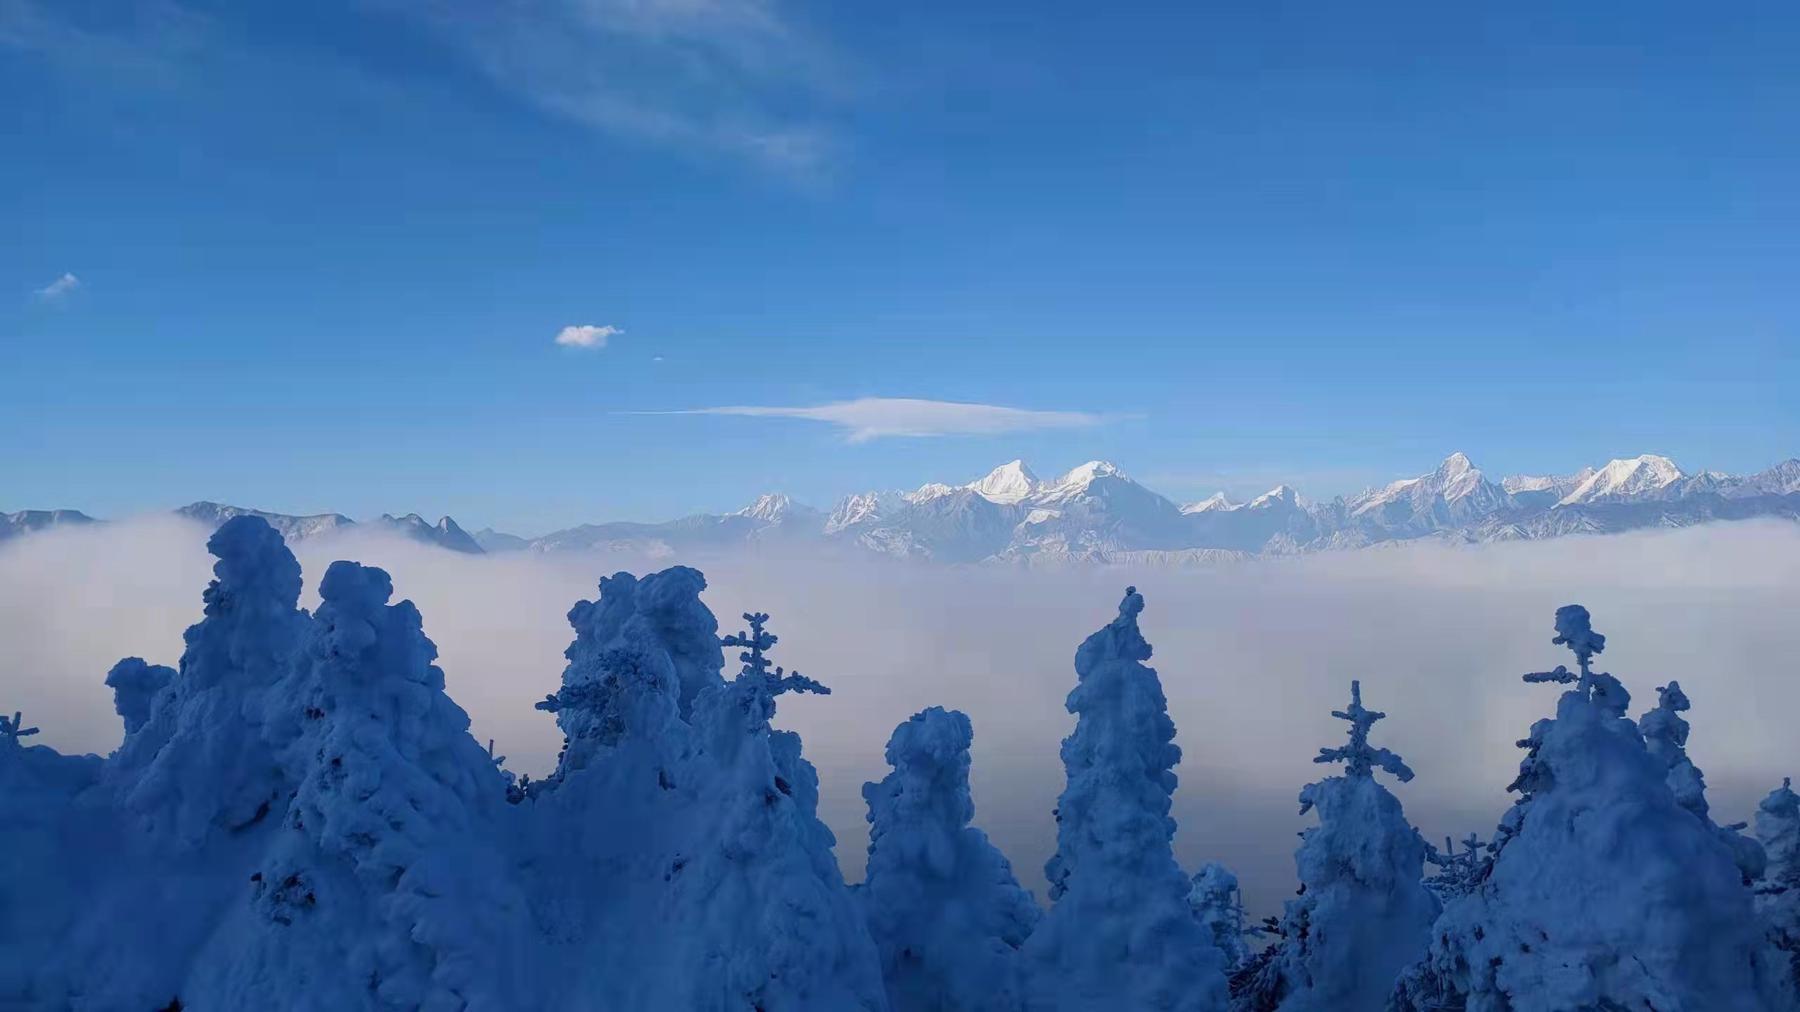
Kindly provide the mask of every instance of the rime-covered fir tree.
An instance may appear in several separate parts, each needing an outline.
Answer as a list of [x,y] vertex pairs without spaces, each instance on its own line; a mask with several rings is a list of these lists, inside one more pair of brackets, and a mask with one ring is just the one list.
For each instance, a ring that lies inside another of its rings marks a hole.
[[886,758],[893,771],[881,781],[863,785],[870,829],[866,878],[858,890],[881,961],[891,1012],[998,1012],[1019,1008],[1016,955],[1041,915],[1032,897],[1019,885],[1006,858],[971,824],[974,808],[968,780],[973,727],[965,714],[932,706],[897,726],[886,747]]
[[540,932],[555,942],[539,950],[551,1004],[558,1007],[629,1008],[678,1007],[688,996],[670,992],[706,972],[703,958],[684,947],[686,926],[669,916],[668,893],[690,863],[698,827],[706,823],[700,785],[711,769],[694,754],[694,734],[681,714],[682,687],[722,686],[722,657],[715,618],[699,598],[706,585],[703,575],[685,566],[638,577],[622,572],[600,580],[597,600],[577,602],[566,616],[574,632],[559,690],[537,706],[554,714],[565,741],[556,769],[548,779],[514,788],[521,859],[530,870],[527,883]]
[[600,580],[598,601],[579,601],[566,616],[577,637],[565,651],[567,662],[560,689],[536,706],[554,714],[565,744],[550,782],[560,782],[589,767],[602,768],[608,786],[587,785],[583,804],[605,797],[612,805],[622,803],[621,792],[654,799],[668,791],[692,744],[685,717],[684,694],[722,686],[723,657],[714,617],[698,599],[706,579],[695,569],[677,566],[639,579],[624,571]]
[[1783,784],[1761,800],[1755,819],[1755,833],[1767,856],[1766,874],[1757,889],[1756,908],[1767,927],[1774,944],[1786,956],[1790,976],[1800,991],[1800,797],[1791,788],[1791,780],[1784,777]]
[[1315,763],[1343,763],[1344,774],[1305,785],[1299,796],[1301,815],[1315,810],[1320,824],[1304,831],[1296,859],[1301,895],[1287,903],[1281,926],[1282,940],[1236,998],[1237,1008],[1289,1012],[1331,1012],[1342,1009],[1382,1008],[1400,972],[1424,955],[1440,905],[1421,880],[1428,847],[1406,819],[1399,800],[1374,778],[1379,769],[1406,783],[1414,773],[1394,752],[1369,744],[1369,729],[1386,714],[1363,707],[1359,682],[1352,681],[1349,706],[1331,714],[1350,724],[1346,745],[1320,749]]
[[419,613],[409,600],[390,605],[392,582],[383,570],[337,561],[320,582],[321,604],[289,673],[266,697],[268,736],[296,790],[280,817],[281,831],[246,887],[247,903],[214,939],[182,992],[185,1003],[196,1008],[276,1008],[292,1001],[300,986],[310,1007],[353,1009],[501,1009],[536,1004],[530,975],[523,972],[525,909],[497,843],[506,785],[485,748],[468,735],[468,715],[450,699]]
[[[824,686],[771,665],[766,654],[776,639],[757,614],[748,633],[720,640],[714,615],[699,599],[706,580],[696,569],[674,567],[639,579],[623,572],[601,581],[598,600],[578,602],[567,616],[575,633],[560,689],[538,705],[555,715],[566,744],[552,776],[512,790],[521,831],[518,845],[537,926],[546,942],[538,951],[550,1007],[610,1009],[781,1010],[846,1010],[883,1008],[879,961],[856,904],[837,869],[830,834],[816,818],[817,781],[794,735],[769,728],[778,694]],[[744,671],[729,683],[720,676],[724,645],[745,647]]]
[[72,989],[70,977],[85,971],[67,952],[70,935],[85,929],[98,898],[105,895],[105,883],[94,878],[106,859],[103,849],[121,838],[116,821],[109,818],[100,784],[102,761],[94,755],[63,755],[49,747],[29,743],[41,731],[17,711],[0,714],[0,1009],[68,1008]]
[[[695,699],[704,691],[721,685],[724,661],[716,619],[698,597],[707,585],[703,574],[689,567],[677,566],[639,578],[625,571],[601,580],[598,600],[578,602],[567,615],[577,637],[564,654],[570,662],[562,680],[565,690],[610,679],[611,675],[599,661],[606,652],[623,649],[647,654],[659,678],[671,681],[677,717],[689,720]],[[582,714],[586,707],[558,714],[558,724],[571,740],[587,736]]]
[[118,661],[105,677],[105,684],[113,690],[115,710],[122,720],[127,738],[137,733],[150,719],[153,707],[164,689],[174,681],[178,674],[176,670],[163,665],[150,664],[138,657],[129,657]]
[[1471,833],[1459,843],[1446,837],[1444,850],[1429,848],[1425,860],[1439,870],[1425,879],[1425,886],[1439,898],[1441,903],[1459,898],[1475,890],[1491,868],[1490,846],[1480,840],[1478,834]]
[[1666,768],[1668,783],[1678,803],[1715,832],[1733,855],[1746,885],[1763,876],[1767,860],[1762,847],[1754,838],[1741,833],[1747,824],[1718,825],[1711,817],[1704,774],[1692,761],[1687,752],[1690,724],[1680,715],[1691,708],[1691,702],[1676,681],[1672,680],[1665,686],[1658,687],[1658,705],[1639,718],[1638,725],[1650,754]]
[[1579,671],[1557,670],[1525,676],[1527,681],[1573,685],[1558,700],[1556,717],[1534,723],[1515,788],[1522,796],[1502,821],[1491,868],[1477,889],[1449,904],[1435,926],[1429,957],[1405,975],[1393,1006],[1405,1010],[1466,1007],[1474,1012],[1560,1012],[1577,1009],[1636,1009],[1770,1012],[1792,1008],[1793,998],[1752,915],[1750,896],[1730,851],[1713,830],[1680,805],[1669,785],[1666,765],[1651,755],[1635,723],[1623,716],[1627,697],[1617,679],[1591,670],[1591,661],[1606,645],[1583,607],[1571,605],[1557,611],[1555,643],[1572,649]]
[[185,649],[177,670],[152,700],[144,698],[145,680],[164,676],[138,672],[128,658],[109,677],[129,732],[109,768],[128,809],[155,843],[173,850],[197,848],[213,837],[237,833],[269,816],[295,786],[262,734],[266,693],[281,678],[307,629],[307,615],[297,607],[302,570],[280,535],[258,516],[232,518],[214,532],[206,546],[215,557],[214,579],[204,593],[204,619],[184,632]]
[[1045,868],[1054,905],[1025,945],[1028,1008],[1035,1010],[1221,1010],[1228,1004],[1223,956],[1187,906],[1189,883],[1171,854],[1175,822],[1169,814],[1180,752],[1157,673],[1145,664],[1153,652],[1137,625],[1145,598],[1128,587],[1116,619],[1087,639],[1075,654],[1078,683],[1065,704],[1078,723],[1061,747],[1068,782],[1057,807],[1058,847]]
[[778,696],[790,692],[829,692],[820,682],[772,664],[767,655],[778,639],[766,629],[767,614],[745,614],[748,630],[723,638],[724,646],[740,648],[741,671],[732,681],[701,690],[693,706],[698,817],[684,851],[673,859],[669,870],[671,923],[679,934],[681,972],[669,975],[659,1007],[776,1012],[847,1012],[885,1007],[879,955],[833,855],[834,837],[817,817],[818,783],[815,769],[801,756],[799,736],[770,728]]
[[101,1008],[160,1007],[176,996],[207,939],[242,898],[244,882],[260,859],[296,782],[282,767],[263,732],[264,699],[283,674],[309,620],[297,606],[301,569],[279,534],[260,518],[244,516],[222,525],[207,541],[215,576],[203,593],[203,618],[184,632],[184,651],[175,670],[127,657],[106,676],[126,731],[122,743],[100,769],[102,785],[69,809],[61,864],[81,879],[75,894],[82,909],[41,964],[41,978],[58,980],[67,1000]]
[[1224,958],[1228,972],[1245,961],[1249,955],[1244,939],[1246,926],[1238,879],[1232,871],[1219,861],[1208,861],[1191,877],[1188,898],[1189,906]]

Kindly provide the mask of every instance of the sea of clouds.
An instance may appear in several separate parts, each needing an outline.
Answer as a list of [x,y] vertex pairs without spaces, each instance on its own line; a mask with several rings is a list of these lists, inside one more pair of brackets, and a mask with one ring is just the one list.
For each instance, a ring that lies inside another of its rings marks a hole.
[[[781,639],[775,659],[829,684],[831,697],[783,697],[777,724],[799,732],[822,778],[822,816],[837,834],[846,877],[859,879],[866,836],[860,786],[884,773],[883,746],[893,725],[928,704],[966,710],[976,726],[973,779],[978,819],[1041,897],[1041,866],[1054,848],[1053,806],[1064,781],[1057,748],[1073,722],[1063,707],[1078,642],[1112,617],[1126,584],[1136,584],[1149,600],[1143,620],[1184,752],[1175,804],[1177,857],[1189,868],[1215,857],[1239,871],[1253,913],[1273,912],[1292,889],[1298,789],[1328,771],[1310,762],[1318,747],[1340,742],[1344,726],[1328,713],[1347,702],[1350,679],[1362,679],[1366,704],[1388,712],[1374,739],[1404,755],[1419,777],[1394,789],[1428,838],[1492,832],[1521,754],[1513,743],[1554,706],[1555,687],[1523,685],[1517,676],[1568,660],[1550,641],[1553,609],[1570,601],[1587,605],[1610,642],[1601,662],[1632,690],[1634,715],[1655,704],[1655,687],[1677,678],[1694,701],[1691,754],[1706,772],[1719,821],[1749,818],[1760,795],[1799,770],[1800,524],[1749,522],[1678,530],[1473,547],[1422,544],[1194,569],[1069,569],[1041,571],[804,558],[751,551],[724,557],[653,561],[591,555],[465,556],[366,531],[296,544],[313,604],[317,576],[337,557],[384,566],[423,613],[453,695],[514,769],[540,775],[551,767],[561,741],[550,717],[531,706],[557,686],[570,633],[563,615],[602,575],[687,561],[708,573],[707,601],[729,632],[743,610],[767,610]],[[0,708],[21,710],[43,733],[33,741],[73,751],[108,752],[122,734],[101,678],[121,655],[174,664],[210,574],[202,527],[161,517],[35,534],[0,545]]]

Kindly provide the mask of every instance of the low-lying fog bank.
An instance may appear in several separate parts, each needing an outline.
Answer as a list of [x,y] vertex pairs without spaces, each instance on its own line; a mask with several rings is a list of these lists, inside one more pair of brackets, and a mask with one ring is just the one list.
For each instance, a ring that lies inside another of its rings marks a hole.
[[[1800,710],[1800,524],[1747,522],[1670,531],[1462,548],[1421,545],[1194,569],[1020,571],[751,556],[652,561],[596,556],[464,556],[390,537],[356,534],[295,544],[311,585],[331,559],[352,558],[390,569],[398,592],[419,604],[454,695],[514,769],[539,774],[551,767],[560,742],[552,720],[531,705],[557,686],[570,633],[563,614],[605,574],[689,562],[708,573],[708,602],[729,632],[745,609],[768,610],[781,641],[775,659],[829,684],[831,697],[783,697],[777,724],[800,732],[822,778],[822,815],[839,835],[838,855],[849,879],[860,878],[865,838],[861,784],[883,773],[882,746],[895,723],[933,703],[968,711],[976,729],[973,777],[978,819],[1041,897],[1041,865],[1054,848],[1053,806],[1064,781],[1057,744],[1073,723],[1062,707],[1078,642],[1112,617],[1125,585],[1136,584],[1149,600],[1143,620],[1185,753],[1176,800],[1177,855],[1188,867],[1218,857],[1239,871],[1251,910],[1270,913],[1292,889],[1298,788],[1327,772],[1310,762],[1318,747],[1341,741],[1344,725],[1329,716],[1360,677],[1368,705],[1389,713],[1373,737],[1404,755],[1419,777],[1394,789],[1427,837],[1492,832],[1520,754],[1512,743],[1553,706],[1556,687],[1523,685],[1517,676],[1567,660],[1549,641],[1554,607],[1580,601],[1610,639],[1602,663],[1632,690],[1634,715],[1655,703],[1655,687],[1677,677],[1694,701],[1690,754],[1706,772],[1719,821],[1748,818],[1757,797],[1800,769],[1793,719]],[[35,742],[75,751],[109,751],[121,735],[102,676],[121,655],[174,664],[210,573],[203,528],[178,519],[158,518],[27,536],[0,546],[0,705],[44,729]]]

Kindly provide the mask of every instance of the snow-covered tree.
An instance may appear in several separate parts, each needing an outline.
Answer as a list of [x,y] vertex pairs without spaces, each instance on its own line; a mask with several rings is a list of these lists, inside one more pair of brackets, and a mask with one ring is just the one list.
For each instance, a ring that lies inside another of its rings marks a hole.
[[118,662],[106,675],[105,684],[114,690],[115,709],[122,719],[126,736],[134,734],[149,721],[154,701],[158,694],[176,678],[178,672],[166,666],[150,664],[138,657],[127,657]]
[[548,779],[515,790],[519,851],[539,930],[556,944],[540,949],[548,1003],[556,1007],[631,1008],[684,1007],[699,976],[712,972],[683,936],[694,928],[671,913],[672,882],[690,865],[698,828],[708,820],[700,792],[711,768],[696,754],[693,730],[681,715],[682,685],[724,685],[716,619],[699,599],[706,582],[700,573],[684,566],[641,577],[622,572],[600,580],[597,600],[577,602],[566,616],[574,632],[559,690],[537,706],[554,714],[565,741],[556,769]]
[[64,755],[47,746],[26,744],[41,731],[17,711],[0,715],[0,1009],[68,1008],[71,989],[68,974],[76,971],[66,953],[68,937],[89,914],[89,900],[95,888],[93,875],[119,837],[104,815],[87,810],[81,802],[94,796],[101,774],[101,759],[91,755]]
[[1715,832],[1732,853],[1745,882],[1749,883],[1763,876],[1766,860],[1762,845],[1742,832],[1746,824],[1719,825],[1711,819],[1704,774],[1691,760],[1686,749],[1691,725],[1680,715],[1691,708],[1691,702],[1677,681],[1658,688],[1658,705],[1640,718],[1638,725],[1650,753],[1667,771],[1667,781],[1678,803]]
[[1755,833],[1767,856],[1766,874],[1757,891],[1756,908],[1767,926],[1776,947],[1787,956],[1790,977],[1800,990],[1800,797],[1791,788],[1791,780],[1784,777],[1782,785],[1763,799],[1756,814]]
[[65,992],[60,1000],[101,1008],[155,1008],[175,998],[207,939],[243,897],[244,883],[267,846],[297,781],[285,772],[263,733],[263,699],[285,670],[308,623],[298,604],[301,569],[279,535],[261,518],[246,516],[224,523],[209,539],[214,578],[203,593],[204,618],[184,632],[185,649],[175,672],[127,659],[108,675],[127,731],[119,748],[99,767],[100,785],[76,798],[63,814],[61,872],[77,884],[68,892],[80,909],[42,964],[40,979]]
[[818,783],[815,769],[801,757],[799,736],[770,728],[778,696],[790,691],[826,692],[820,683],[771,665],[766,652],[777,642],[761,614],[745,615],[751,630],[716,642],[742,647],[743,668],[733,680],[700,689],[692,708],[693,755],[676,779],[693,793],[687,831],[663,871],[667,889],[657,901],[668,944],[654,978],[647,977],[633,1007],[780,1012],[835,1012],[886,1007],[879,958],[856,901],[845,884],[833,853],[834,837],[817,817]]
[[679,566],[640,578],[624,572],[600,580],[598,600],[578,602],[566,616],[576,635],[564,654],[568,661],[560,689],[537,706],[555,714],[566,743],[552,780],[560,779],[622,749],[652,748],[665,754],[656,762],[658,780],[668,780],[686,739],[686,719],[699,692],[724,685],[720,673],[724,662],[715,618],[698,597],[707,584],[699,571]]
[[245,515],[229,520],[210,537],[206,548],[217,557],[213,580],[203,595],[204,619],[184,632],[185,649],[176,674],[161,691],[170,697],[148,707],[134,701],[122,705],[128,727],[138,715],[144,719],[127,736],[108,771],[118,780],[125,805],[152,839],[175,850],[195,850],[210,837],[238,833],[268,817],[295,787],[263,737],[264,695],[282,675],[307,629],[307,615],[296,606],[301,588],[301,568],[279,534],[260,517]]
[[1039,907],[1017,881],[1006,858],[971,824],[974,810],[968,779],[973,727],[965,714],[932,706],[897,726],[886,747],[886,758],[893,771],[881,781],[864,784],[870,830],[866,879],[858,889],[880,957],[892,1012],[967,1012],[1018,1009],[1016,953],[1040,918]]
[[1242,963],[1249,955],[1244,939],[1246,926],[1238,879],[1222,862],[1208,861],[1191,877],[1188,898],[1190,908],[1223,956],[1228,971]]
[[[703,574],[689,567],[677,566],[640,578],[623,571],[601,580],[598,600],[578,602],[567,615],[577,637],[565,653],[570,663],[564,677],[565,687],[606,679],[596,660],[611,649],[635,649],[651,657],[651,665],[674,681],[678,717],[688,720],[698,694],[721,684],[724,661],[716,618],[698,598],[707,585]],[[582,737],[582,727],[559,715],[558,723],[570,737]]]
[[445,679],[416,608],[407,600],[391,606],[392,582],[384,570],[337,561],[320,582],[321,604],[290,672],[265,697],[269,738],[296,793],[282,815],[282,831],[249,883],[248,903],[213,941],[182,993],[195,1008],[277,1008],[303,994],[310,1007],[402,1009],[509,1008],[537,1004],[521,962],[526,910],[496,843],[506,783],[485,749],[468,734],[469,716],[445,693]]
[[1491,868],[1476,890],[1449,904],[1434,927],[1430,956],[1406,974],[1393,1000],[1399,1010],[1465,1007],[1478,1012],[1558,1012],[1577,1009],[1640,1009],[1762,1012],[1791,1008],[1793,999],[1752,916],[1750,897],[1730,851],[1715,832],[1677,802],[1664,764],[1650,754],[1636,724],[1623,716],[1623,686],[1590,666],[1605,644],[1582,607],[1571,605],[1557,611],[1555,641],[1574,650],[1580,673],[1558,671],[1527,676],[1527,681],[1574,683],[1558,700],[1556,716],[1534,724],[1515,789],[1523,794],[1502,822]]
[[1446,836],[1444,849],[1429,848],[1425,860],[1439,870],[1425,879],[1425,885],[1444,903],[1468,894],[1476,889],[1491,867],[1490,846],[1482,842],[1477,834],[1472,832],[1459,844]]
[[1400,803],[1373,775],[1378,768],[1407,783],[1414,775],[1397,754],[1368,743],[1369,730],[1386,714],[1363,707],[1359,682],[1352,680],[1350,705],[1331,714],[1351,724],[1346,745],[1320,749],[1315,763],[1344,763],[1344,774],[1308,784],[1299,795],[1301,814],[1317,810],[1319,824],[1304,831],[1296,859],[1301,895],[1287,903],[1281,926],[1282,940],[1268,956],[1264,967],[1237,996],[1239,1008],[1304,1012],[1380,1008],[1393,989],[1396,976],[1424,954],[1441,905],[1421,881],[1428,846],[1406,819]]
[[10,718],[0,713],[0,748],[18,749],[23,747],[22,738],[40,734],[40,728],[33,726],[26,726],[21,711],[15,711]]
[[1024,947],[1031,1010],[1219,1010],[1228,1004],[1223,956],[1187,906],[1189,883],[1171,854],[1175,821],[1169,816],[1180,752],[1157,673],[1145,664],[1153,652],[1137,625],[1145,598],[1128,587],[1116,619],[1087,639],[1075,654],[1078,683],[1065,704],[1078,720],[1061,747],[1068,782],[1057,807],[1058,847],[1045,868],[1054,905]]

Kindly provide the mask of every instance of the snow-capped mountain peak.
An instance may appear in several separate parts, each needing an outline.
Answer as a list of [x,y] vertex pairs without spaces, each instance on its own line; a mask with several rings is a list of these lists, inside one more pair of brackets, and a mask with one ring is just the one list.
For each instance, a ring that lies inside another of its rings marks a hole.
[[778,493],[770,493],[759,496],[751,505],[736,511],[731,515],[742,516],[771,523],[779,522],[793,510],[794,505],[788,496]]
[[1076,486],[1085,487],[1097,478],[1111,476],[1122,476],[1121,470],[1109,461],[1095,460],[1085,463],[1060,476],[1052,485],[1058,488]]
[[1224,492],[1220,491],[1202,500],[1182,506],[1181,510],[1183,514],[1195,514],[1216,511],[1230,511],[1240,508],[1239,504],[1231,502]]
[[448,516],[444,516],[434,525],[415,512],[400,516],[383,513],[375,523],[413,540],[471,554],[481,554],[483,550],[477,541]]
[[1018,458],[994,469],[982,478],[965,486],[989,501],[1005,505],[1016,504],[1030,497],[1038,491],[1040,483],[1035,474]]
[[1253,499],[1242,508],[1247,509],[1266,509],[1279,504],[1283,504],[1291,506],[1298,505],[1298,495],[1292,487],[1285,484],[1281,484],[1267,492]]
[[1628,497],[1654,493],[1687,477],[1672,460],[1666,457],[1646,454],[1633,458],[1612,460],[1589,477],[1556,504],[1560,507],[1590,502],[1610,497]]
[[1503,489],[1509,493],[1545,491],[1555,488],[1562,479],[1555,476],[1516,475],[1504,478],[1502,482]]
[[[634,550],[657,556],[777,537],[787,544],[814,537],[840,548],[955,562],[1057,560],[1098,560],[1181,563],[1195,552],[1274,554],[1353,548],[1431,536],[1464,543],[1514,540],[1763,517],[1800,518],[1800,459],[1783,461],[1759,473],[1739,476],[1710,471],[1685,474],[1666,456],[1640,456],[1562,476],[1511,476],[1500,483],[1486,478],[1465,453],[1452,453],[1429,471],[1329,503],[1313,503],[1285,484],[1239,506],[1222,493],[1182,506],[1127,477],[1110,462],[1095,460],[1043,482],[1017,459],[968,484],[929,483],[912,492],[869,492],[843,498],[829,515],[773,493],[732,514],[698,514],[662,523],[587,523],[529,540],[484,530],[471,536],[447,516],[433,524],[416,513],[380,516],[365,526],[459,551]],[[199,501],[176,512],[214,528],[244,513],[262,517],[289,541],[327,535],[360,526],[343,514],[287,515]],[[52,525],[87,521],[81,514],[25,511],[0,515],[0,541]]]
[[1053,481],[1041,484],[1031,501],[1050,504],[1063,503],[1086,494],[1096,480],[1107,477],[1124,477],[1121,471],[1110,462],[1095,460],[1083,464],[1058,477]]
[[828,517],[823,530],[824,534],[831,535],[856,525],[880,519],[896,506],[906,501],[904,496],[891,492],[870,492],[847,496],[839,502]]
[[1371,490],[1353,498],[1350,502],[1352,515],[1360,515],[1380,509],[1391,503],[1401,499],[1425,479],[1419,478],[1410,478],[1393,481],[1379,490]]
[[1409,504],[1410,511],[1433,510],[1433,504],[1439,501],[1450,504],[1474,497],[1483,503],[1503,501],[1505,494],[1476,467],[1467,454],[1457,453],[1447,457],[1431,473],[1392,481],[1381,488],[1359,495],[1350,501],[1350,516],[1359,517],[1373,513],[1384,513],[1400,504]]
[[1747,491],[1758,494],[1784,495],[1800,492],[1800,457],[1783,461],[1744,480]]
[[905,501],[915,504],[927,502],[954,494],[957,490],[952,486],[939,482],[929,482],[912,491],[903,495]]
[[1504,490],[1509,493],[1523,493],[1556,491],[1559,499],[1582,484],[1596,473],[1596,469],[1588,465],[1572,475],[1519,475],[1506,477],[1501,484]]
[[1477,492],[1486,480],[1483,473],[1475,467],[1467,456],[1461,452],[1455,452],[1445,459],[1428,480],[1433,490],[1448,502],[1454,502]]

